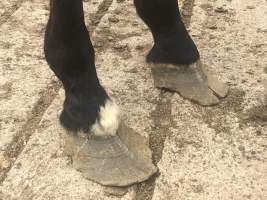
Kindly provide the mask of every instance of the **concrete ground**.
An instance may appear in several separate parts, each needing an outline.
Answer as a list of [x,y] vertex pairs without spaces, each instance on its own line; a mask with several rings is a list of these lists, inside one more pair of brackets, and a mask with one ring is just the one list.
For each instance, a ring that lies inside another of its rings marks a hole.
[[150,70],[145,63],[145,55],[151,47],[152,39],[148,29],[136,15],[132,0],[87,0],[85,4],[86,18],[94,43],[97,55],[97,71],[102,83],[111,95],[119,104],[124,112],[128,125],[147,138],[153,153],[153,161],[158,167],[160,173],[146,182],[126,188],[108,188],[84,179],[81,174],[70,167],[68,159],[62,153],[62,134],[64,130],[60,127],[57,120],[64,96],[61,86],[46,64],[42,50],[44,30],[48,15],[48,0],[1,0],[0,5],[0,183],[0,200],[102,200],[106,199],[137,200],[190,200],[243,200],[247,199],[258,200],[267,200],[267,24],[267,0],[183,0],[180,4],[185,22],[201,53],[202,61],[230,86],[230,95],[217,106],[211,107],[201,107],[175,94],[154,89]]

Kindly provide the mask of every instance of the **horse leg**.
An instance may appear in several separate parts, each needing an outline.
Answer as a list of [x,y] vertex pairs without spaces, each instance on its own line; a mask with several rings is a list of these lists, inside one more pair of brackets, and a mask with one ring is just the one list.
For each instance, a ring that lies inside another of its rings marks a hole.
[[227,86],[220,82],[212,73],[207,70],[200,60],[198,49],[187,31],[180,14],[177,0],[134,0],[137,12],[152,32],[154,43],[153,47],[147,56],[147,62],[150,63],[154,77],[155,86],[159,88],[165,88],[177,92],[184,97],[205,106],[219,103],[219,99],[226,96],[228,90]]
[[81,0],[51,0],[50,3],[51,8],[49,20],[47,26],[45,37],[45,53],[46,59],[50,67],[58,78],[62,81],[65,92],[65,97],[64,108],[60,116],[60,122],[67,129],[75,131],[92,132],[96,135],[115,135],[119,124],[119,110],[117,105],[112,101],[110,99],[107,93],[100,83],[97,76],[95,65],[95,56],[94,49],[91,42],[90,37],[84,22],[83,4]]

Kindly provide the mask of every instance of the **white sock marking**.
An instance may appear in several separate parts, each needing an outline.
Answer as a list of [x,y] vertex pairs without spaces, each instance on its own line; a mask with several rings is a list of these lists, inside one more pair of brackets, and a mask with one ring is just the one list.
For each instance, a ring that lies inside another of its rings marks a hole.
[[100,111],[99,116],[100,116],[99,120],[97,120],[93,126],[92,125],[91,131],[95,136],[106,137],[111,136],[115,136],[119,127],[120,123],[120,110],[117,104],[110,100],[108,100],[104,103],[106,104],[100,108]]

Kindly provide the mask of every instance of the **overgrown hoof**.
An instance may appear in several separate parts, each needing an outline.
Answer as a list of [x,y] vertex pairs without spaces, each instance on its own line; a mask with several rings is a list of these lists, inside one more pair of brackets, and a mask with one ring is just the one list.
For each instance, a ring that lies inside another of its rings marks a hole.
[[205,69],[202,63],[199,61],[190,65],[180,65],[180,66],[169,64],[150,63],[149,66],[151,67],[154,80],[155,87],[160,88],[165,88],[179,93],[183,97],[204,106],[209,106],[218,104],[220,101],[220,99],[226,97],[228,93],[228,86],[223,83],[216,78],[212,73]]
[[151,151],[146,143],[144,138],[127,127],[121,124],[117,135],[109,138],[104,138],[92,136],[88,139],[88,135],[82,135],[65,134],[65,153],[72,157],[72,164],[75,169],[81,172],[84,177],[105,186],[117,186],[122,187],[145,181],[158,171],[152,162],[152,155]]

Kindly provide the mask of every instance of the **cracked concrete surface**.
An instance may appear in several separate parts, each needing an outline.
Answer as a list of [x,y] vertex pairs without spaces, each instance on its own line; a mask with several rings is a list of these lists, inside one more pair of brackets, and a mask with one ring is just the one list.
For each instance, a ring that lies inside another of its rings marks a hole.
[[15,200],[38,199],[42,200],[53,199],[95,199],[152,200],[207,199],[216,200],[243,199],[263,200],[267,199],[267,155],[266,151],[267,133],[267,55],[266,33],[267,29],[267,4],[265,0],[253,0],[245,2],[241,0],[187,0],[180,2],[184,19],[201,52],[202,61],[218,74],[219,78],[230,85],[230,94],[219,106],[203,108],[188,101],[175,94],[154,89],[150,70],[145,63],[145,55],[151,47],[152,39],[148,29],[136,15],[132,0],[119,1],[115,0],[90,0],[85,3],[86,20],[90,28],[97,54],[97,71],[102,83],[124,112],[127,123],[137,132],[146,137],[153,152],[153,162],[158,165],[160,173],[146,182],[127,188],[106,188],[82,178],[81,174],[70,167],[68,158],[63,156],[61,134],[64,130],[59,126],[57,118],[60,110],[64,95],[57,80],[48,68],[44,59],[42,48],[43,33],[48,13],[48,1],[6,0],[0,3],[0,118],[0,199]]

